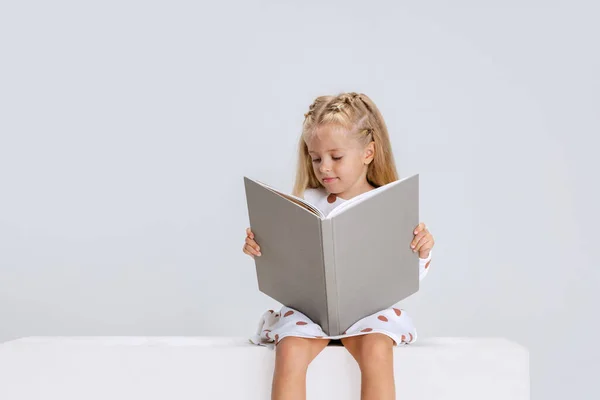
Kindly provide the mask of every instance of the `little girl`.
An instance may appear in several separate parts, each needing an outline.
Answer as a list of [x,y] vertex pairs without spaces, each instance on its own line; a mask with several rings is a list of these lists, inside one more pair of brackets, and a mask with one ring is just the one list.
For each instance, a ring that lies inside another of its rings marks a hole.
[[[352,92],[333,96],[319,96],[306,113],[299,145],[297,174],[293,194],[302,197],[320,209],[326,215],[337,206],[353,197],[398,179],[387,128],[380,111],[368,96]],[[393,367],[393,347],[413,343],[417,338],[417,332],[410,318],[403,309],[391,308],[375,313],[358,321],[339,336],[327,336],[320,327],[299,311],[283,306],[279,312],[268,310],[260,319],[258,332],[250,341],[255,344],[277,348],[272,388],[272,399],[306,399],[306,374],[309,364],[333,339],[335,344],[340,341],[358,363],[361,371],[361,399],[395,399],[395,389]],[[420,261],[420,281],[427,274],[434,240],[423,222],[415,226],[413,242],[405,244],[418,253]],[[253,232],[248,227],[243,252],[253,257],[261,255],[259,244],[255,241]]]

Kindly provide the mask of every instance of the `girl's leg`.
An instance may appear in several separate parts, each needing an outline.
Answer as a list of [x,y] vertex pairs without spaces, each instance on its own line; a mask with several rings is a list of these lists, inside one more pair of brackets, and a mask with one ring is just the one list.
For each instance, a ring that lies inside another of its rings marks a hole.
[[389,337],[383,334],[377,333],[363,335],[350,337],[341,339],[342,343],[355,359],[358,363],[361,371],[361,400],[395,400],[395,387],[393,367],[393,349],[394,341]]
[[309,364],[329,343],[329,339],[312,339],[288,336],[279,341],[276,347],[276,354],[275,367],[272,386],[272,400],[306,400],[306,375]]

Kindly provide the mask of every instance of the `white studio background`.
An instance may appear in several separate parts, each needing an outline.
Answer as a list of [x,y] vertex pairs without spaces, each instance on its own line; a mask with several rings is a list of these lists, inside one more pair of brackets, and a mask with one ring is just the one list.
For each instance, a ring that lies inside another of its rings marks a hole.
[[532,399],[597,399],[596,375],[600,369],[596,304],[600,304],[598,263],[591,259],[598,237],[598,149],[600,145],[599,4],[592,1],[427,1],[423,2],[363,1],[215,1],[116,1],[5,1],[0,4],[0,342],[29,335],[251,335],[262,312],[280,305],[258,291],[252,260],[240,251],[248,222],[242,176],[249,175],[290,191],[295,170],[296,145],[304,115],[315,96],[350,91],[366,92],[379,106],[388,124],[401,176],[421,173],[421,217],[437,238],[431,269],[419,292],[402,303],[418,325],[419,336],[502,336],[527,346],[531,353]]

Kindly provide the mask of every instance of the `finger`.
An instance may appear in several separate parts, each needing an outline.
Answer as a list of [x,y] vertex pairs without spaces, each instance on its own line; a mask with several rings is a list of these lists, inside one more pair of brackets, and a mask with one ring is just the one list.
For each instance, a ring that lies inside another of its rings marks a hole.
[[248,244],[245,244],[245,248],[249,255],[256,256],[256,255],[260,256],[261,255],[260,251],[256,250],[255,248]]
[[427,235],[422,232],[418,234],[420,235],[415,236],[415,237],[411,243],[411,248],[414,250],[412,251],[417,251],[419,244]]
[[244,244],[244,246],[242,250],[243,250],[243,252],[253,258],[254,258],[254,255],[249,252],[248,251],[246,248],[246,244]]
[[415,236],[411,242],[411,248],[415,248],[419,240],[428,235],[429,233],[425,231],[421,231],[418,235],[415,235]]
[[425,223],[422,222],[418,224],[414,231],[414,233],[415,235],[424,230],[426,230],[426,226]]
[[250,242],[248,245],[254,254],[260,256],[261,254],[260,247],[254,240],[250,239],[249,238]]
[[425,251],[423,250],[431,249],[431,241],[429,237],[424,237],[418,242],[414,250],[412,251],[416,252]]
[[254,240],[247,237],[246,240],[245,240],[248,245],[253,248],[258,252],[260,252],[260,246]]
[[247,235],[251,238],[253,239],[254,237],[254,235],[250,227],[249,226],[246,230]]
[[429,231],[425,237],[425,238],[430,247],[428,248],[432,248],[434,246],[435,242],[434,238]]
[[419,229],[421,224],[419,223],[415,228],[413,231],[414,236],[415,235],[419,233]]
[[256,250],[253,246],[248,243],[246,243],[245,246],[246,250],[251,254],[253,255],[257,255],[258,254],[258,250]]

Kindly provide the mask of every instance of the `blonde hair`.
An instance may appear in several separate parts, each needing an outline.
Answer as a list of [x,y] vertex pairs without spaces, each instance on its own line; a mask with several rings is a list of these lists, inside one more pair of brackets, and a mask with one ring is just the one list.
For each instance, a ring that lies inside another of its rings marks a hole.
[[337,96],[320,96],[316,98],[309,108],[308,112],[304,114],[305,118],[299,142],[296,178],[293,190],[294,196],[302,196],[306,189],[322,187],[314,172],[311,158],[308,152],[307,141],[315,132],[318,128],[327,125],[336,125],[346,130],[349,135],[354,135],[365,147],[373,140],[375,149],[373,160],[368,166],[366,179],[374,188],[398,180],[398,175],[393,156],[387,127],[379,110],[369,97],[361,93],[349,92],[351,93],[342,93]]

